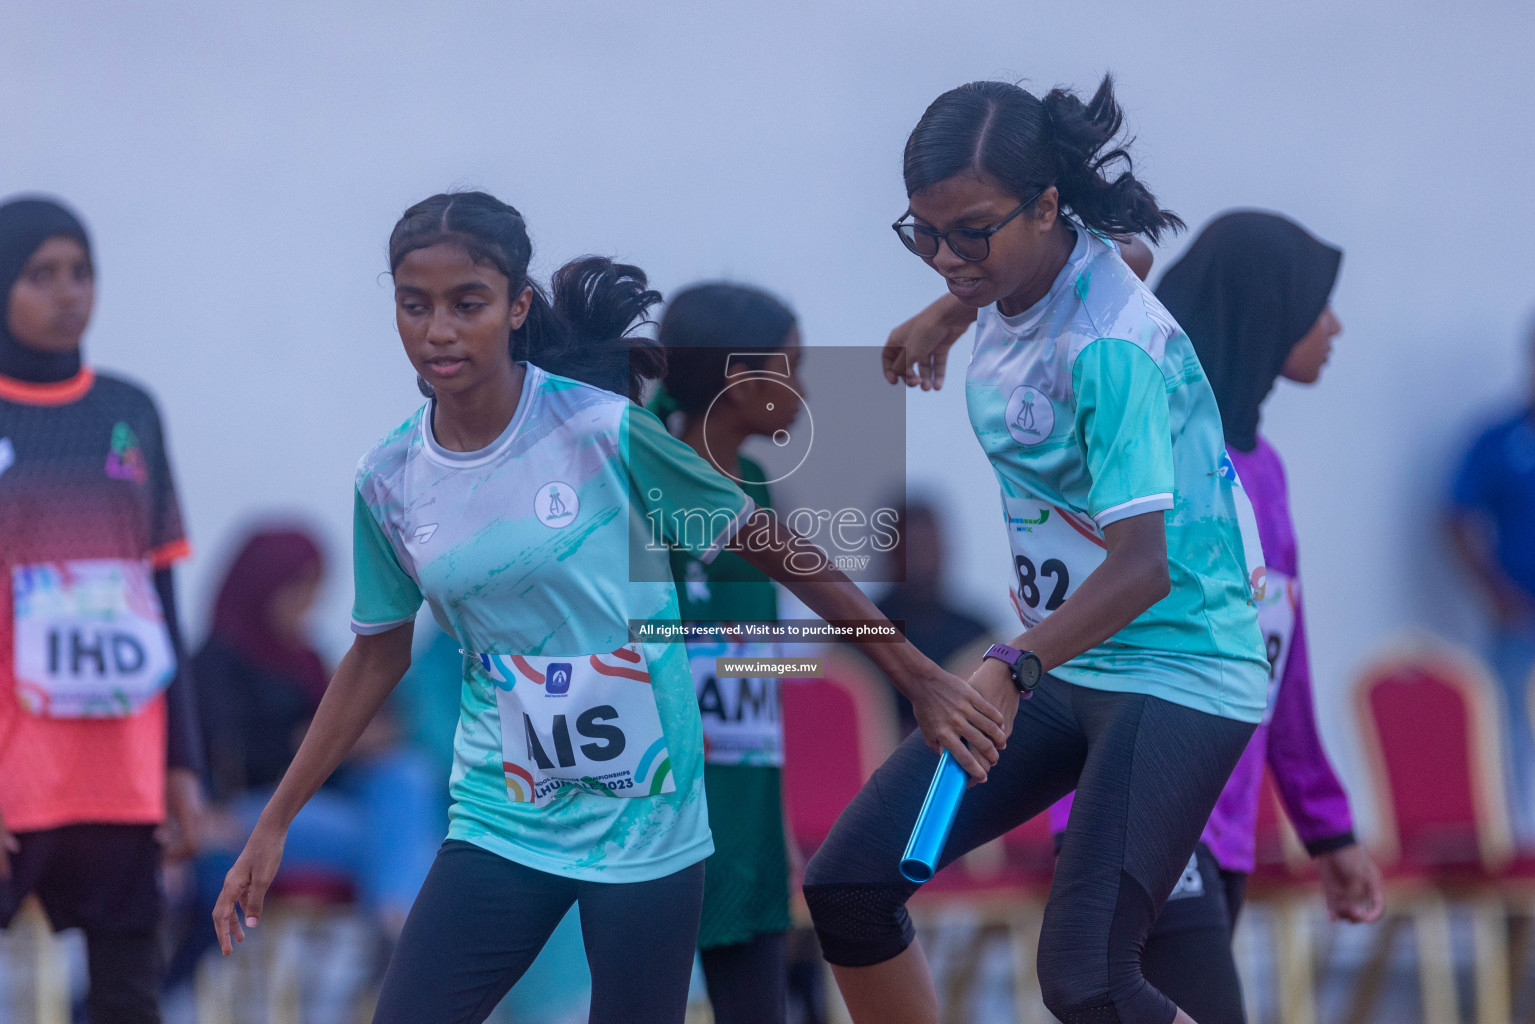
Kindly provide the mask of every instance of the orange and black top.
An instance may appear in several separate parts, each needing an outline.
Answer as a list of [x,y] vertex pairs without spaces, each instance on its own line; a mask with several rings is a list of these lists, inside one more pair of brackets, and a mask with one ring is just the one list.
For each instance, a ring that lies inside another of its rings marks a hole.
[[[163,694],[129,716],[108,718],[50,717],[33,713],[19,701],[15,667],[13,579],[19,566],[102,558],[145,564],[158,575],[189,552],[156,406],[141,387],[86,368],[62,382],[37,384],[0,376],[0,753],[0,810],[10,831],[28,831],[88,822],[139,824],[163,820],[166,765],[196,767],[195,742],[167,743],[166,698]],[[167,623],[174,623],[174,607],[164,608]]]

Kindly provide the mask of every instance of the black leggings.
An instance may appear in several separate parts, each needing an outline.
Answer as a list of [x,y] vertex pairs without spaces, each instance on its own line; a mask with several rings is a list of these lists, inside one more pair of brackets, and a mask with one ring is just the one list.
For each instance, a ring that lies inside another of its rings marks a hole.
[[783,1024],[787,1015],[787,984],[786,935],[782,931],[758,935],[746,943],[701,949],[700,957],[715,1024]]
[[579,881],[525,867],[466,842],[450,840],[443,845],[412,908],[382,983],[374,1024],[479,1024],[528,968],[573,902],[579,904],[584,942],[592,976],[591,1024],[680,1024],[684,1019],[702,902],[704,870],[702,862],[652,881],[620,884]]
[[[987,782],[968,791],[944,852],[944,865],[1030,819],[1075,788],[1077,792],[1040,930],[1038,969],[1045,1005],[1065,1024],[1169,1024],[1177,1007],[1143,977],[1141,952],[1163,903],[1182,875],[1213,806],[1255,727],[1140,694],[1099,691],[1046,677],[1019,709],[1009,741]],[[875,965],[902,953],[914,936],[904,904],[917,887],[900,876],[897,865],[938,760],[917,734],[905,741],[853,800],[807,868],[805,895],[827,960],[851,967]]]
[[1222,870],[1202,842],[1163,908],[1147,940],[1142,958],[1142,969],[1146,979],[1199,1024],[1245,1024],[1245,1014],[1241,986],[1232,949],[1232,936],[1245,893],[1246,875]]

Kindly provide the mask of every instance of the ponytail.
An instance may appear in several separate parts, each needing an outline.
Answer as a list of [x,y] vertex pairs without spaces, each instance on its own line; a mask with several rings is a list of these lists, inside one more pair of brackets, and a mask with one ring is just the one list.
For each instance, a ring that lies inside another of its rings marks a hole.
[[908,195],[966,171],[986,173],[1022,200],[1055,185],[1060,203],[1087,227],[1112,235],[1141,234],[1157,242],[1164,232],[1181,230],[1185,225],[1175,214],[1159,207],[1152,193],[1133,174],[1128,140],[1114,146],[1123,124],[1123,112],[1114,97],[1112,75],[1106,75],[1086,105],[1070,89],[1054,88],[1041,100],[1015,85],[994,81],[975,82],[946,92],[931,104],[907,140],[903,169]]
[[589,255],[566,264],[553,275],[551,300],[546,300],[536,287],[528,318],[513,336],[514,354],[520,334],[526,337],[527,358],[548,371],[638,399],[646,381],[661,379],[666,370],[665,352],[655,339],[630,336],[634,327],[650,322],[647,311],[662,299],[661,293],[648,287],[648,278],[639,267]]
[[[644,382],[662,377],[665,367],[664,353],[653,339],[630,338],[630,330],[647,321],[646,312],[661,299],[640,268],[593,255],[570,262],[554,274],[552,297],[527,275],[532,249],[524,220],[518,210],[481,191],[437,194],[409,208],[393,228],[388,249],[392,273],[409,252],[445,242],[461,247],[474,262],[492,266],[506,277],[513,298],[525,288],[531,289],[531,304],[523,325],[512,331],[507,342],[513,359],[528,361],[551,372],[637,399]],[[432,389],[418,378],[418,387],[430,398]]]

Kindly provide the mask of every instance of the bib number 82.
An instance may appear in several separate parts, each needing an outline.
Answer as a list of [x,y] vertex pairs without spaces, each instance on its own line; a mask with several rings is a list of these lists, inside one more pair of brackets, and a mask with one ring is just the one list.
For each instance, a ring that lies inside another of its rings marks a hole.
[[1054,583],[1049,596],[1044,602],[1044,611],[1049,612],[1058,608],[1064,601],[1070,586],[1068,569],[1064,562],[1055,558],[1047,559],[1037,567],[1030,559],[1022,555],[1014,555],[1018,594],[1021,601],[1032,609],[1039,609],[1042,596],[1040,582],[1045,579],[1053,579]]

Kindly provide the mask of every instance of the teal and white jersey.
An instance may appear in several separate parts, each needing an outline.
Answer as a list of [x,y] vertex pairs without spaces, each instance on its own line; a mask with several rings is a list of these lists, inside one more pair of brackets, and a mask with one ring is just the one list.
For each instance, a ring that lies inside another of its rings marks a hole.
[[705,858],[713,851],[704,798],[701,724],[684,644],[629,642],[629,619],[678,620],[678,601],[667,563],[672,546],[708,561],[753,511],[752,501],[645,411],[618,395],[528,366],[517,412],[501,436],[481,451],[447,451],[433,438],[429,403],[376,445],[360,462],[356,480],[353,630],[365,634],[385,631],[413,619],[423,599],[465,653],[451,792],[450,835],[536,869],[586,880],[621,883],[659,878]]
[[1003,316],[995,306],[980,311],[965,387],[970,420],[999,480],[1014,569],[1012,601],[1025,627],[1035,625],[1067,599],[1105,557],[1104,526],[1147,512],[1165,512],[1171,592],[1107,642],[1053,670],[1067,682],[1099,689],[1145,693],[1218,716],[1257,723],[1265,710],[1268,669],[1251,590],[1252,574],[1263,565],[1250,506],[1226,455],[1217,405],[1189,340],[1168,312],[1126,266],[1113,244],[1070,221],[1077,237],[1070,257],[1045,298],[1017,316]]

